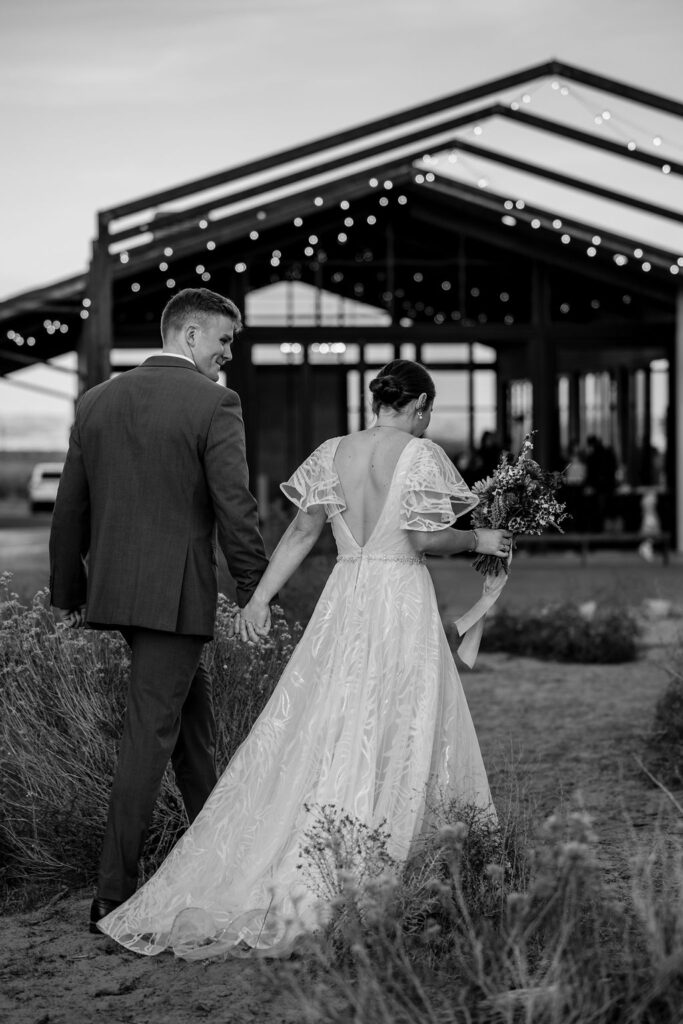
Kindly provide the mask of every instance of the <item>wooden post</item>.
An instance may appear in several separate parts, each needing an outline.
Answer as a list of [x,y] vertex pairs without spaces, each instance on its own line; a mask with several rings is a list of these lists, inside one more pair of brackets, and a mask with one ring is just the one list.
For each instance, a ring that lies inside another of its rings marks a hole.
[[554,346],[547,336],[547,328],[550,320],[549,309],[550,295],[547,269],[536,262],[532,265],[531,294],[532,331],[529,343],[529,368],[533,391],[533,428],[539,431],[534,441],[536,458],[545,470],[556,468],[558,460],[558,422],[557,405],[556,354]]
[[669,483],[674,496],[675,518],[675,542],[677,551],[683,552],[683,287],[679,287],[676,298],[676,320],[673,359],[670,367],[672,400],[670,404],[673,412],[673,430],[674,452],[670,464],[673,469],[673,480]]
[[258,406],[256,383],[246,319],[246,305],[247,283],[244,279],[245,275],[231,273],[228,297],[240,308],[245,329],[244,334],[238,335],[233,347],[233,359],[227,370],[227,384],[240,395],[245,433],[245,443],[251,491],[255,493],[259,465]]
[[81,358],[84,362],[84,377],[81,381],[81,385],[88,389],[108,379],[111,374],[111,352],[113,340],[113,277],[111,260],[108,249],[108,221],[100,215],[98,219],[98,233],[93,242],[92,256],[87,283],[87,297],[90,301],[90,305],[87,309],[88,317],[84,325]]

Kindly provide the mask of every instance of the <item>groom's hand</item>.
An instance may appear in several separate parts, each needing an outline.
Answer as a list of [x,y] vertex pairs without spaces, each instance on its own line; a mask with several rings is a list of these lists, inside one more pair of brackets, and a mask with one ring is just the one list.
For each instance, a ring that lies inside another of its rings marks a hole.
[[245,607],[237,612],[233,620],[233,633],[245,642],[252,643],[258,643],[261,638],[267,636],[270,630],[271,622],[270,605],[252,599]]
[[85,616],[86,606],[82,605],[74,609],[66,609],[54,608],[54,611],[60,620],[60,624],[65,628],[75,628],[82,627],[85,623]]

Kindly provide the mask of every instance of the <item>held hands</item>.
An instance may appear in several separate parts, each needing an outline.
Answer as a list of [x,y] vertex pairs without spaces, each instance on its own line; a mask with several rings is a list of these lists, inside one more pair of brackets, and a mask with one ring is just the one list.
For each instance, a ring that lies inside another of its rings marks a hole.
[[513,536],[512,532],[508,530],[483,528],[476,528],[477,542],[475,550],[477,554],[481,554],[497,556],[503,558],[507,558],[512,548]]
[[270,605],[252,597],[246,606],[237,612],[232,620],[231,636],[240,638],[243,642],[258,643],[260,639],[268,635],[271,627]]
[[54,612],[59,617],[60,621],[59,625],[63,628],[79,628],[84,626],[85,622],[85,617],[86,605],[84,604],[74,609],[65,609],[55,608]]

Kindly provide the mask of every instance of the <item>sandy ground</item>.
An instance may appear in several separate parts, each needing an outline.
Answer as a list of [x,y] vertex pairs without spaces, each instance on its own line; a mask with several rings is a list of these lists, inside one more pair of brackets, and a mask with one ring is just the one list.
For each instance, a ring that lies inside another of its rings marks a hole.
[[[504,793],[512,774],[541,819],[563,802],[579,799],[594,818],[606,874],[619,887],[628,861],[641,842],[646,844],[659,818],[671,811],[665,795],[649,784],[637,763],[657,699],[669,680],[665,669],[683,626],[680,608],[675,605],[666,619],[644,620],[643,653],[636,663],[613,666],[564,665],[483,653],[474,671],[463,670],[463,681],[495,795]],[[0,1020],[13,1024],[76,1024],[101,1021],[110,1024],[187,1024],[198,1020],[233,1024],[293,1024],[303,1019],[295,1006],[285,1003],[269,980],[269,965],[237,960],[204,964],[185,964],[165,955],[151,959],[139,957],[86,930],[90,891],[64,892],[46,906],[3,918],[0,951]],[[511,604],[515,597],[529,603],[533,594],[552,590],[560,598],[582,598],[617,590],[625,584],[619,574],[630,573],[628,589],[644,597],[683,596],[683,565],[660,569],[620,560],[587,571],[570,562],[533,561],[510,590]],[[467,593],[453,591],[453,565],[445,560],[432,569],[445,622],[474,600],[479,581],[470,579]]]

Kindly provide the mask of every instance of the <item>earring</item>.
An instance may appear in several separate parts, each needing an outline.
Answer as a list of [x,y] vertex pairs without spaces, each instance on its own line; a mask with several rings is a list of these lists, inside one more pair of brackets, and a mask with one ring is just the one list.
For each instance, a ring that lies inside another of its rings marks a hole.
[[423,412],[420,410],[418,410],[417,415],[420,420],[423,418]]

